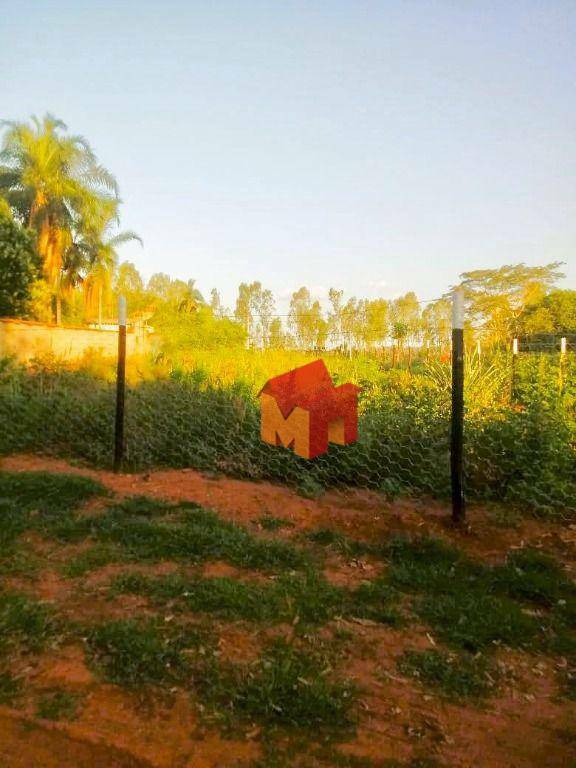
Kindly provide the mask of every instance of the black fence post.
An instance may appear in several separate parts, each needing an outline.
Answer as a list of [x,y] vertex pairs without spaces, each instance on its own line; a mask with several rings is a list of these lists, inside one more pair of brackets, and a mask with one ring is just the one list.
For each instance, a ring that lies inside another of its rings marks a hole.
[[462,288],[457,288],[453,291],[452,302],[452,401],[451,424],[451,478],[452,500],[452,519],[454,523],[459,524],[463,522],[465,518],[464,477],[463,447],[464,413],[464,296]]
[[125,296],[120,296],[118,310],[118,350],[117,373],[116,405],[115,434],[114,471],[119,472],[122,468],[124,456],[124,431],[125,409],[125,381],[126,359],[126,324],[127,320],[126,301]]

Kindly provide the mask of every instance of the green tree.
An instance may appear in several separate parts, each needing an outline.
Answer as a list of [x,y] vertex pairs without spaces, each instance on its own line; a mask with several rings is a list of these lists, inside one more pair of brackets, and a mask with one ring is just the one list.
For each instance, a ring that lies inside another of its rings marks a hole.
[[270,346],[270,328],[275,308],[275,302],[271,291],[263,288],[262,284],[257,280],[249,284],[245,283],[240,284],[234,313],[237,320],[246,330],[249,343],[253,346],[260,347]]
[[22,228],[5,211],[0,213],[0,316],[17,316],[26,314],[30,297],[30,293],[33,283],[39,278],[41,265],[35,246],[35,237],[32,231]]
[[136,241],[143,245],[141,238],[133,231],[114,232],[119,222],[118,211],[118,203],[112,200],[108,206],[103,205],[87,220],[83,221],[81,228],[81,239],[76,246],[80,255],[79,260],[84,261],[85,275],[83,282],[86,306],[89,313],[97,312],[98,324],[102,325],[104,301],[109,300],[112,290],[113,277],[118,261],[118,248],[127,242]]
[[576,291],[565,289],[557,289],[551,291],[538,302],[524,309],[518,320],[518,325],[522,334],[552,333],[563,335],[576,333]]
[[319,301],[312,301],[309,290],[305,287],[301,287],[298,291],[293,292],[291,300],[288,321],[296,343],[301,348],[307,350],[319,350],[325,348],[328,332],[328,324],[323,318],[321,306]]
[[0,155],[0,192],[20,220],[37,232],[37,248],[41,258],[45,277],[55,296],[55,317],[58,324],[61,320],[61,301],[66,252],[73,245],[75,233],[88,213],[118,194],[117,185],[113,176],[99,164],[89,144],[83,137],[66,134],[67,125],[47,113],[41,122],[34,116],[30,123],[3,121],[6,130]]
[[519,318],[528,307],[539,304],[556,281],[564,276],[559,269],[561,262],[553,262],[543,266],[529,267],[524,264],[506,265],[497,269],[474,270],[460,275],[465,292],[469,317],[474,327],[481,327],[485,341],[502,344],[520,330]]

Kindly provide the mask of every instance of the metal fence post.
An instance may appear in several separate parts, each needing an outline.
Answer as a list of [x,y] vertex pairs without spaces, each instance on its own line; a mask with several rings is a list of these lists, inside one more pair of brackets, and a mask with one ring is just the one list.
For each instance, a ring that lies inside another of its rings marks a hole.
[[126,358],[126,329],[127,317],[126,300],[124,296],[120,296],[118,307],[118,350],[117,373],[116,404],[115,433],[114,471],[119,472],[122,467],[124,456],[124,427],[125,405],[125,380]]
[[515,396],[516,392],[515,388],[516,384],[516,362],[519,350],[519,345],[518,338],[514,337],[512,341],[512,353],[511,368],[510,391],[510,401],[512,404],[515,400]]
[[465,516],[463,444],[464,413],[464,293],[462,288],[457,288],[453,291],[452,302],[452,401],[451,424],[451,479],[452,501],[452,521],[458,524],[464,521]]
[[565,370],[566,357],[567,345],[567,338],[563,336],[560,340],[560,348],[559,371],[559,389],[561,396],[564,392]]

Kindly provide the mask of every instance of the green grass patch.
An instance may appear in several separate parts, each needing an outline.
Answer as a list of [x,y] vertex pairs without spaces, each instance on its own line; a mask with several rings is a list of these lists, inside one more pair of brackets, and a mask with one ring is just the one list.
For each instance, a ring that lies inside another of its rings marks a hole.
[[18,536],[27,530],[35,530],[42,534],[65,540],[72,540],[78,533],[78,525],[74,511],[85,502],[97,495],[106,495],[106,489],[99,483],[89,478],[76,475],[56,474],[37,472],[21,472],[16,473],[0,472],[0,548],[2,552],[13,546]]
[[175,574],[159,577],[153,577],[142,574],[121,574],[112,583],[112,591],[149,596],[160,603],[176,600],[182,608],[190,611],[211,613],[227,619],[243,619],[260,622],[293,622],[297,619],[302,625],[324,623],[338,616],[347,617],[369,618],[387,624],[396,624],[401,620],[395,606],[398,594],[383,582],[374,582],[351,591],[333,586],[321,576],[313,572],[307,572],[303,574],[283,575],[266,584],[244,582],[225,577],[211,578],[192,578]]
[[119,620],[103,623],[91,629],[86,641],[90,658],[93,664],[109,681],[125,686],[139,686],[151,684],[174,683],[186,681],[190,674],[190,663],[183,651],[201,648],[205,638],[197,630],[165,625],[158,621]]
[[76,578],[84,576],[88,573],[112,563],[123,562],[130,559],[120,547],[106,544],[96,544],[76,556],[62,566],[61,571],[64,576],[71,578]]
[[211,560],[225,560],[237,566],[265,570],[299,569],[308,564],[310,559],[307,553],[287,542],[260,539],[241,526],[221,519],[217,514],[194,503],[181,503],[164,509],[167,519],[150,517],[150,507],[143,516],[137,513],[127,514],[122,506],[111,507],[105,514],[96,516],[87,521],[93,537],[100,542],[118,545],[135,561],[147,561],[170,560],[192,562]]
[[345,556],[349,557],[358,558],[367,555],[371,555],[382,556],[383,552],[382,546],[365,542],[354,540],[337,531],[325,528],[321,528],[311,532],[306,535],[306,539],[314,544],[331,549]]
[[491,577],[495,589],[505,593],[510,597],[523,602],[529,602],[549,608],[556,607],[566,615],[570,615],[572,621],[576,622],[576,584],[568,578],[565,572],[553,558],[537,550],[523,549],[510,553],[504,565],[495,567],[491,570]]
[[10,673],[6,671],[0,673],[0,705],[12,705],[21,693],[21,683]]
[[284,518],[267,515],[258,519],[258,523],[262,529],[271,532],[277,531],[284,528],[294,528],[294,523]]
[[40,698],[37,705],[36,714],[38,718],[57,721],[58,720],[71,720],[77,718],[80,699],[79,695],[60,689],[56,689],[44,693]]
[[402,673],[416,678],[426,685],[436,689],[449,698],[482,698],[494,692],[496,673],[494,667],[488,663],[485,658],[462,654],[456,655],[437,650],[407,651],[400,659],[398,665]]
[[348,730],[354,723],[353,707],[356,697],[356,690],[348,681],[335,679],[329,658],[318,651],[310,652],[297,649],[284,641],[276,641],[267,648],[261,658],[253,665],[230,665],[212,666],[206,670],[199,682],[201,695],[227,718],[255,721],[273,727],[291,728],[308,731],[317,729]]
[[32,651],[40,650],[49,638],[55,635],[57,626],[52,613],[47,606],[18,594],[5,592],[0,594],[0,651],[4,651],[15,645],[20,646]]
[[518,604],[508,599],[473,592],[464,591],[451,594],[430,596],[417,600],[414,607],[419,616],[429,624],[439,638],[451,646],[475,653],[497,644],[520,648],[530,648],[541,641],[542,622],[524,612]]

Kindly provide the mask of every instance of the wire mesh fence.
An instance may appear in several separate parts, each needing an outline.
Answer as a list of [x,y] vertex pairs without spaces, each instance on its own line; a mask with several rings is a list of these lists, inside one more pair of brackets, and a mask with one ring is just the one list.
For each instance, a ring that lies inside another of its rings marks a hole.
[[[127,472],[161,467],[192,468],[200,471],[285,484],[311,497],[331,488],[369,488],[393,498],[399,495],[423,495],[448,499],[450,492],[451,366],[448,347],[437,346],[400,351],[385,347],[371,351],[330,349],[310,352],[292,349],[231,348],[217,344],[211,349],[190,349],[185,359],[168,361],[160,352],[151,359],[128,359],[124,467]],[[475,344],[468,344],[465,359],[465,488],[468,499],[503,503],[542,514],[569,516],[576,512],[576,359],[573,340],[561,347],[559,339],[552,338],[534,348],[522,339],[514,356],[512,344],[479,351]],[[88,355],[80,362],[41,358],[26,365],[5,357],[0,364],[0,453],[33,452],[69,457],[100,467],[112,467],[114,452],[114,421],[116,402],[115,361]],[[309,462],[287,448],[268,445],[261,440],[259,391],[268,378],[322,356],[336,384],[351,382],[359,385],[359,439],[350,446],[331,445],[328,452]]]

